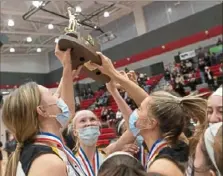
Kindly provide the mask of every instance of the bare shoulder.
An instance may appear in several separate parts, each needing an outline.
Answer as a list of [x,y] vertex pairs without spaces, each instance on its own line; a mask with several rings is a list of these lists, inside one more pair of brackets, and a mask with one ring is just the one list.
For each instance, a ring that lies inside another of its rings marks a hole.
[[53,154],[45,154],[40,156],[34,160],[29,171],[29,172],[28,176],[67,176],[66,166],[65,164],[57,155]]
[[177,167],[178,166],[169,160],[164,158],[161,159],[158,159],[152,163],[152,165],[150,166],[148,171],[151,172],[153,172],[165,175],[166,176],[172,176],[174,172],[174,176],[182,176],[184,175],[181,170]]

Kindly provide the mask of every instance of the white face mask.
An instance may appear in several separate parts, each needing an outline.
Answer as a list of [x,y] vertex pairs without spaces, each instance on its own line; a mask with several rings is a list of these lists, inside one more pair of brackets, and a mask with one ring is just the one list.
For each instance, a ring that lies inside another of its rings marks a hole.
[[81,141],[87,146],[91,146],[95,145],[97,141],[100,134],[99,126],[90,126],[88,127],[82,128],[78,130],[78,134]]

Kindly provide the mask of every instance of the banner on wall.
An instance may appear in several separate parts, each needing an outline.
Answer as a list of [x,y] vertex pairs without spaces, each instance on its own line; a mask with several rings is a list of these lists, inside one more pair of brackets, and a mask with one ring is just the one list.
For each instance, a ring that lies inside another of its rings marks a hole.
[[223,45],[220,45],[212,47],[209,49],[210,53],[217,53],[215,54],[219,53],[222,53],[223,51]]
[[184,60],[192,58],[196,56],[196,54],[195,50],[190,50],[192,51],[185,52],[180,54],[180,60]]

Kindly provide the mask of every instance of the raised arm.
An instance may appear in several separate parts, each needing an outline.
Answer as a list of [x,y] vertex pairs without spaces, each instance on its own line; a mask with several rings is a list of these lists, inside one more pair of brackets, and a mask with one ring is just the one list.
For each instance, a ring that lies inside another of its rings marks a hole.
[[65,102],[68,105],[70,112],[71,117],[75,112],[74,105],[75,107],[74,100],[74,92],[73,87],[72,72],[71,57],[70,53],[70,49],[67,49],[67,51],[60,51],[58,45],[56,45],[55,54],[61,62],[61,63],[63,67],[63,72],[62,74],[61,85],[58,87],[62,90],[58,90],[60,91],[60,96]]
[[92,65],[96,67],[103,73],[107,75],[112,79],[121,85],[127,92],[139,107],[141,103],[148,95],[143,89],[133,82],[131,80],[127,79],[116,70],[113,65],[110,59],[103,55],[102,53],[98,52],[97,53],[100,57],[102,61],[102,66],[97,65],[97,64],[92,63]]
[[106,154],[107,155],[108,155],[112,153],[117,151],[121,151],[126,144],[131,144],[135,142],[136,136],[135,138],[130,130],[127,130],[117,141],[111,144],[104,149],[104,151]]
[[81,67],[79,67],[77,71],[72,71],[72,65],[71,60],[70,49],[67,49],[67,51],[60,51],[58,45],[56,45],[55,52],[55,54],[60,61],[63,67],[63,71],[61,80],[57,92],[56,91],[57,96],[62,98],[68,106],[70,111],[70,117],[73,117],[75,113],[75,104],[74,97],[73,82],[73,78],[74,74],[76,77],[77,75],[80,71]]
[[125,101],[121,96],[117,89],[114,81],[110,81],[110,82],[106,84],[106,86],[108,90],[114,99],[116,103],[118,106],[118,107],[122,113],[123,116],[126,122],[128,122],[129,117],[132,112],[132,111],[128,105]]

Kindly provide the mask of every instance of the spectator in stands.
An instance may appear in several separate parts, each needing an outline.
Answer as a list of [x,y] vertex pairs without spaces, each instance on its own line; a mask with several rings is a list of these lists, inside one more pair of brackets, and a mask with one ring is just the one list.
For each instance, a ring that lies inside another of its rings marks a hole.
[[171,78],[171,74],[168,68],[166,68],[165,71],[164,75],[164,79],[168,82],[169,82]]
[[205,78],[208,85],[211,90],[214,90],[214,78],[213,73],[210,69],[210,68],[206,66],[205,69]]
[[206,52],[205,51],[205,55],[204,59],[205,65],[210,67],[211,65],[211,55],[210,51]]
[[183,73],[183,75],[188,73],[188,69],[184,61],[181,61],[181,66],[180,69],[182,75]]
[[88,98],[86,89],[84,87],[81,92],[81,96],[83,99],[87,99]]
[[108,111],[107,107],[102,107],[101,114],[101,119],[103,122],[107,121],[107,117]]
[[183,75],[180,74],[179,73],[175,79],[175,83],[174,87],[175,91],[181,95],[181,96],[185,96],[186,94],[185,95],[184,84],[184,80]]
[[90,86],[90,84],[88,84],[87,93],[87,97],[88,99],[93,98],[94,94]]
[[222,39],[219,37],[217,43],[216,42],[217,47],[218,45],[222,45],[223,43]]
[[109,126],[109,127],[113,127],[114,128],[116,120],[116,116],[114,110],[113,112],[112,108],[109,108],[108,110],[107,119]]
[[116,119],[118,120],[122,118],[122,114],[120,110],[119,109],[116,113]]
[[185,64],[187,69],[187,73],[193,70],[193,66],[191,61],[188,59],[186,60],[186,64]]
[[214,83],[213,87],[214,85],[214,90],[215,90],[219,87],[218,80],[217,76],[214,76]]
[[108,106],[108,91],[107,93],[103,93],[105,94],[100,98],[102,99],[102,103],[100,103],[104,106]]
[[196,89],[196,80],[195,76],[193,72],[192,72],[188,74],[188,85],[191,89],[191,91],[195,91]]
[[198,50],[198,56],[197,54],[199,60],[201,57],[203,60],[205,56],[204,53],[204,49],[201,47],[199,47]]
[[199,69],[202,82],[203,83],[205,83],[205,75],[204,77],[205,73],[205,63],[203,58],[199,58],[198,61],[198,65]]

